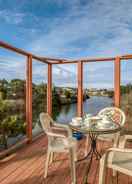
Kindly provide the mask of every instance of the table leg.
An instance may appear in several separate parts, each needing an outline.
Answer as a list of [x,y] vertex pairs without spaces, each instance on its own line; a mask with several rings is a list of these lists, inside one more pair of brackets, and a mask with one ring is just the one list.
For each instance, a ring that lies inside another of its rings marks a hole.
[[82,158],[77,161],[78,162],[88,159],[90,156],[91,155],[95,156],[93,155],[95,155],[97,160],[98,160],[102,157],[101,156],[97,149],[97,135],[90,133],[89,132],[90,144],[90,149],[88,153],[85,157]]
[[99,136],[91,133],[89,135],[91,142],[91,150],[92,150],[94,155],[95,155],[97,160],[98,160],[102,157],[101,156],[97,149],[97,136]]
[[83,180],[83,184],[88,184],[87,179],[88,181],[88,175],[92,164],[93,156],[94,152],[92,152],[90,156],[90,160],[87,168],[86,169],[86,173]]
[[94,155],[95,157],[98,161],[101,157],[101,156],[97,149],[97,139],[98,135],[91,133],[89,133],[90,143],[90,149],[87,155],[83,158],[78,160],[78,162],[82,161],[86,159],[89,159],[89,162],[88,167],[87,167],[85,176],[83,180],[83,184],[87,184],[88,176],[92,163]]

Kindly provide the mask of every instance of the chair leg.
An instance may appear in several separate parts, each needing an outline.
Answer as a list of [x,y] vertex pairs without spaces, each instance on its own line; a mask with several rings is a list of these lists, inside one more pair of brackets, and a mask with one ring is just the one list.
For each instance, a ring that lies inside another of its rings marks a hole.
[[[118,133],[115,134],[115,139],[113,143],[113,147],[117,148],[119,144],[119,142],[120,134]],[[115,170],[113,170],[113,176],[114,178],[117,174],[117,171]],[[113,157],[114,153],[113,152],[111,157]]]
[[87,135],[86,138],[85,149],[84,153],[86,157],[88,153],[89,138]]
[[[112,172],[112,176],[115,177],[117,176],[117,171],[113,169]],[[112,153],[111,156],[111,161],[114,155],[114,153]]]
[[87,136],[86,137],[85,151],[85,156],[87,156],[88,150],[89,141],[89,137]]
[[105,155],[101,158],[100,163],[99,176],[99,184],[105,184],[106,170],[105,156]]
[[71,165],[70,163],[71,167],[71,178],[72,182],[70,183],[75,184],[76,184],[76,171],[74,157],[74,149],[71,149],[69,150],[70,154],[70,161]]
[[48,177],[47,176],[48,170],[48,166],[50,159],[50,154],[51,154],[49,150],[47,153],[46,163],[45,164],[45,169],[44,178]]
[[115,170],[112,171],[113,177],[117,176],[117,171]]
[[125,145],[126,141],[125,136],[120,136],[119,147],[120,148],[125,148]]
[[77,160],[77,148],[76,145],[73,149],[73,154],[74,162],[78,161]]
[[53,162],[54,158],[54,153],[52,151],[50,154],[50,162],[49,160],[50,164]]
[[116,183],[118,184],[119,175],[118,171],[117,174]]

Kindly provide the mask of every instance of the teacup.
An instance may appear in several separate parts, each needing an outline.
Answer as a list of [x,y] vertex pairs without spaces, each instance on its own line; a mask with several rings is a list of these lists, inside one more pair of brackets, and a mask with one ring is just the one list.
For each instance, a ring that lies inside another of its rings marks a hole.
[[83,123],[84,123],[84,126],[89,127],[91,122],[90,119],[85,119]]
[[72,119],[72,123],[78,125],[80,125],[81,121],[82,123],[82,118],[80,117],[75,117],[73,118]]

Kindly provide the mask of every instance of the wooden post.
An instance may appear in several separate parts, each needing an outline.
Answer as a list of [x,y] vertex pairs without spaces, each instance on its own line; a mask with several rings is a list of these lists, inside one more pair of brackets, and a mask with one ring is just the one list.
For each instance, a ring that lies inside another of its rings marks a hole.
[[114,73],[114,104],[116,107],[120,107],[120,61],[121,63],[120,57],[116,57],[115,61],[114,62],[115,66],[114,64],[114,70],[115,68]]
[[47,91],[47,113],[50,115],[52,115],[52,64],[48,64],[48,76]]
[[80,118],[83,114],[83,63],[84,62],[80,61],[78,63],[78,89],[77,104],[77,114]]
[[32,57],[30,54],[27,58],[27,62],[26,75],[26,114],[27,130],[27,136],[30,143],[32,140]]

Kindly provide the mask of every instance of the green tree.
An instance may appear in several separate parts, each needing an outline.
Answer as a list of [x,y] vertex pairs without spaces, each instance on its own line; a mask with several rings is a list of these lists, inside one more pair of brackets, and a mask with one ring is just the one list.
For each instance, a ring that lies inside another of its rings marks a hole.
[[18,79],[15,79],[11,80],[8,86],[8,93],[6,94],[8,94],[7,98],[12,99],[25,98],[25,88],[26,84],[25,86],[25,80]]
[[66,98],[71,98],[71,96],[72,96],[70,91],[66,90],[65,89],[64,95],[65,93]]
[[6,99],[7,95],[7,90],[8,86],[7,88],[8,84],[8,80],[7,82],[4,78],[3,80],[0,80],[0,99]]
[[35,84],[31,85],[33,86],[32,90],[33,88],[33,125],[34,127],[37,122],[39,114],[43,111],[46,112],[47,108],[47,88],[46,84],[42,84],[44,83],[40,84],[37,85]]
[[55,87],[53,87],[52,92],[52,106],[53,110],[52,111],[52,116],[54,120],[55,118],[55,121],[60,112],[60,107],[61,109],[60,104],[60,97],[58,93],[57,92]]
[[18,135],[20,133],[25,133],[26,128],[26,124],[23,120],[23,118],[18,115],[10,115],[10,109],[12,108],[8,102],[6,101],[0,100],[0,141],[5,148],[9,147],[8,146],[7,141],[9,136]]

